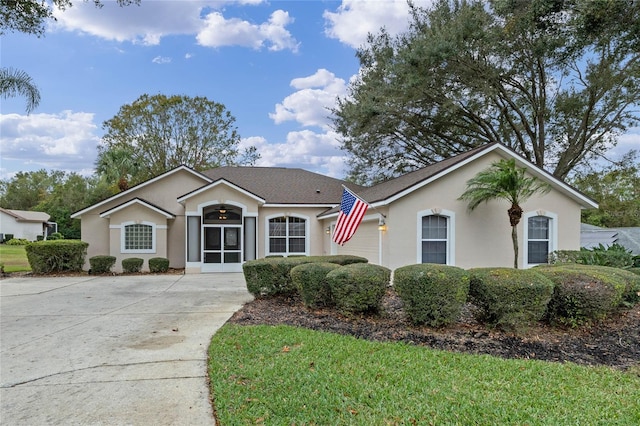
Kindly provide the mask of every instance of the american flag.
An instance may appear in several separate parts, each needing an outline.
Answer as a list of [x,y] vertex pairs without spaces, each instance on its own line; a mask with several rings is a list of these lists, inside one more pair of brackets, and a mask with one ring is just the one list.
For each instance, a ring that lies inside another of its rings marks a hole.
[[342,198],[339,215],[332,239],[336,244],[343,245],[353,236],[363,217],[369,205],[350,192],[348,189],[344,188]]

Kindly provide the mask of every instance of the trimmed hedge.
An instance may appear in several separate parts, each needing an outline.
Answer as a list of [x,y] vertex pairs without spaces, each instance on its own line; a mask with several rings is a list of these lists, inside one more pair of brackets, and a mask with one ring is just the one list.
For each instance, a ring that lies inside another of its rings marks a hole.
[[126,273],[135,273],[140,272],[141,269],[144,262],[145,261],[141,258],[126,258],[121,261],[123,271]]
[[149,268],[150,272],[155,273],[165,273],[169,270],[169,266],[170,262],[169,259],[161,257],[156,257],[148,259]]
[[564,264],[560,265],[553,265],[539,266],[534,269],[552,280],[555,285],[554,294],[548,306],[547,317],[551,323],[558,323],[574,327],[603,319],[622,305],[628,284],[620,269],[607,267],[572,264]]
[[366,258],[356,256],[344,255],[336,255],[334,256],[310,256],[288,257],[269,257],[248,261],[243,264],[243,271],[248,291],[256,297],[264,297],[273,296],[279,294],[289,294],[293,293],[297,290],[292,280],[290,273],[295,266],[308,263],[334,263],[343,265],[355,263],[362,263],[367,262]]
[[97,255],[89,259],[90,267],[90,274],[102,274],[111,272],[111,268],[115,265],[116,257],[107,255]]
[[495,268],[475,268],[468,271],[471,275],[469,295],[471,303],[479,308],[476,316],[479,321],[488,325],[507,330],[517,331],[532,325],[543,318],[554,291],[554,283],[548,278],[531,269]]
[[381,307],[382,301],[390,281],[391,272],[389,269],[382,266],[365,263],[356,263],[343,266],[328,273],[326,277],[337,309],[342,313],[347,315],[372,311],[379,311]]
[[45,274],[55,272],[69,271],[74,272],[81,271],[84,264],[87,251],[88,243],[78,240],[55,240],[53,241],[39,241],[30,243],[25,246],[28,261],[34,274]]
[[462,308],[466,302],[469,290],[469,276],[468,272],[460,268],[452,266],[431,264],[416,264],[402,267],[394,270],[394,287],[404,304],[404,309],[413,324],[426,324],[433,327],[440,327],[453,323],[459,319]]
[[331,290],[325,276],[331,271],[342,266],[334,263],[319,262],[321,263],[309,263],[296,266],[292,268],[290,274],[294,285],[298,291],[305,305],[313,308],[321,306],[328,306],[332,305],[332,299]]

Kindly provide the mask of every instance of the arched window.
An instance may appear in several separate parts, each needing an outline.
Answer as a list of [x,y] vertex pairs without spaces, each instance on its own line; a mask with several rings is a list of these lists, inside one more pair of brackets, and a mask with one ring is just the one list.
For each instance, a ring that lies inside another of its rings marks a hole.
[[307,254],[307,221],[305,218],[290,216],[280,216],[268,219],[268,254],[280,254],[286,256],[292,254]]
[[555,250],[557,250],[557,215],[547,212],[538,211],[534,212],[530,212],[524,215],[526,220],[525,225],[525,233],[524,237],[525,243],[525,266],[532,266],[548,263],[548,255]]
[[454,265],[454,258],[453,241],[455,217],[453,212],[436,209],[431,209],[418,213],[418,263],[432,263]]

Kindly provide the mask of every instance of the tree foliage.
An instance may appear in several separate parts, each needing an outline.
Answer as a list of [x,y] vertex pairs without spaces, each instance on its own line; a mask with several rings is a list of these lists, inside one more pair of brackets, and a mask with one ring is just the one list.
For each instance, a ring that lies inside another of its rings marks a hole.
[[409,31],[394,38],[384,31],[369,36],[368,43],[356,52],[361,65],[360,76],[351,84],[348,96],[340,100],[334,111],[334,126],[343,137],[343,149],[348,153],[352,179],[361,183],[380,181],[441,160],[486,143],[501,142],[559,178],[564,178],[576,167],[603,153],[615,143],[617,136],[638,121],[637,108],[640,95],[640,2],[629,0],[588,2],[575,0],[497,0],[489,1],[439,0],[431,9],[412,6],[412,21]]
[[4,68],[0,68],[0,96],[4,98],[20,96],[24,96],[27,101],[26,112],[30,113],[39,105],[41,96],[39,90],[29,75],[24,71],[11,68]]
[[603,170],[578,173],[571,182],[575,187],[598,202],[600,208],[582,211],[582,221],[589,224],[606,227],[629,227],[640,226],[640,161],[638,157],[638,151],[632,150],[625,155],[620,161],[608,166]]
[[[46,22],[50,19],[55,20],[54,14],[54,8],[62,10],[72,6],[72,0],[53,0],[49,1],[33,0],[0,0],[0,35],[10,32],[20,32],[35,35],[39,37],[44,35]],[[141,0],[116,0],[120,6],[125,6],[133,4],[139,4]],[[102,0],[82,0],[85,2],[92,1],[96,7],[102,7]]]
[[512,229],[512,238],[514,253],[514,268],[518,269],[518,259],[519,247],[517,233],[517,227],[522,217],[523,211],[521,204],[537,193],[545,193],[550,190],[550,186],[534,177],[526,177],[526,169],[517,167],[514,159],[495,162],[488,168],[480,172],[466,183],[467,188],[459,199],[467,201],[469,212],[473,210],[483,203],[495,200],[504,200],[511,204],[507,211]]
[[24,172],[19,172],[13,178],[0,181],[0,206],[9,209],[46,212],[51,216],[50,221],[58,223],[58,230],[67,238],[80,238],[80,221],[69,219],[72,213],[106,198],[114,193],[105,182],[95,177],[84,177],[74,173],[67,173],[60,171],[47,171],[43,169],[38,171]]
[[111,164],[116,163],[120,177],[129,180],[128,184],[135,184],[184,164],[197,170],[201,170],[224,165],[253,164],[259,156],[254,146],[241,151],[239,147],[240,137],[234,125],[235,119],[223,104],[211,101],[204,97],[168,96],[160,94],[152,96],[144,94],[131,104],[122,106],[116,116],[104,122],[103,127],[106,132],[98,149],[97,169],[104,173],[115,172]]

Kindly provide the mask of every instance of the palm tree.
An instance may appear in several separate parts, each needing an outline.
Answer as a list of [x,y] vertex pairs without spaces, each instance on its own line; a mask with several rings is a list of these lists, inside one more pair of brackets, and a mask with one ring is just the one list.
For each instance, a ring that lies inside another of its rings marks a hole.
[[26,110],[27,114],[34,110],[40,104],[40,92],[33,82],[32,78],[25,72],[16,69],[2,67],[4,68],[0,68],[0,94],[3,98],[14,97],[20,95],[27,97],[27,105]]
[[468,210],[472,211],[482,203],[494,200],[505,200],[512,204],[508,211],[510,224],[512,228],[512,237],[514,252],[514,268],[518,269],[518,245],[517,226],[522,217],[523,211],[520,205],[536,193],[547,193],[552,187],[534,177],[525,177],[526,168],[516,168],[515,159],[496,161],[488,168],[480,172],[474,177],[466,182],[467,188],[459,199],[469,201]]

